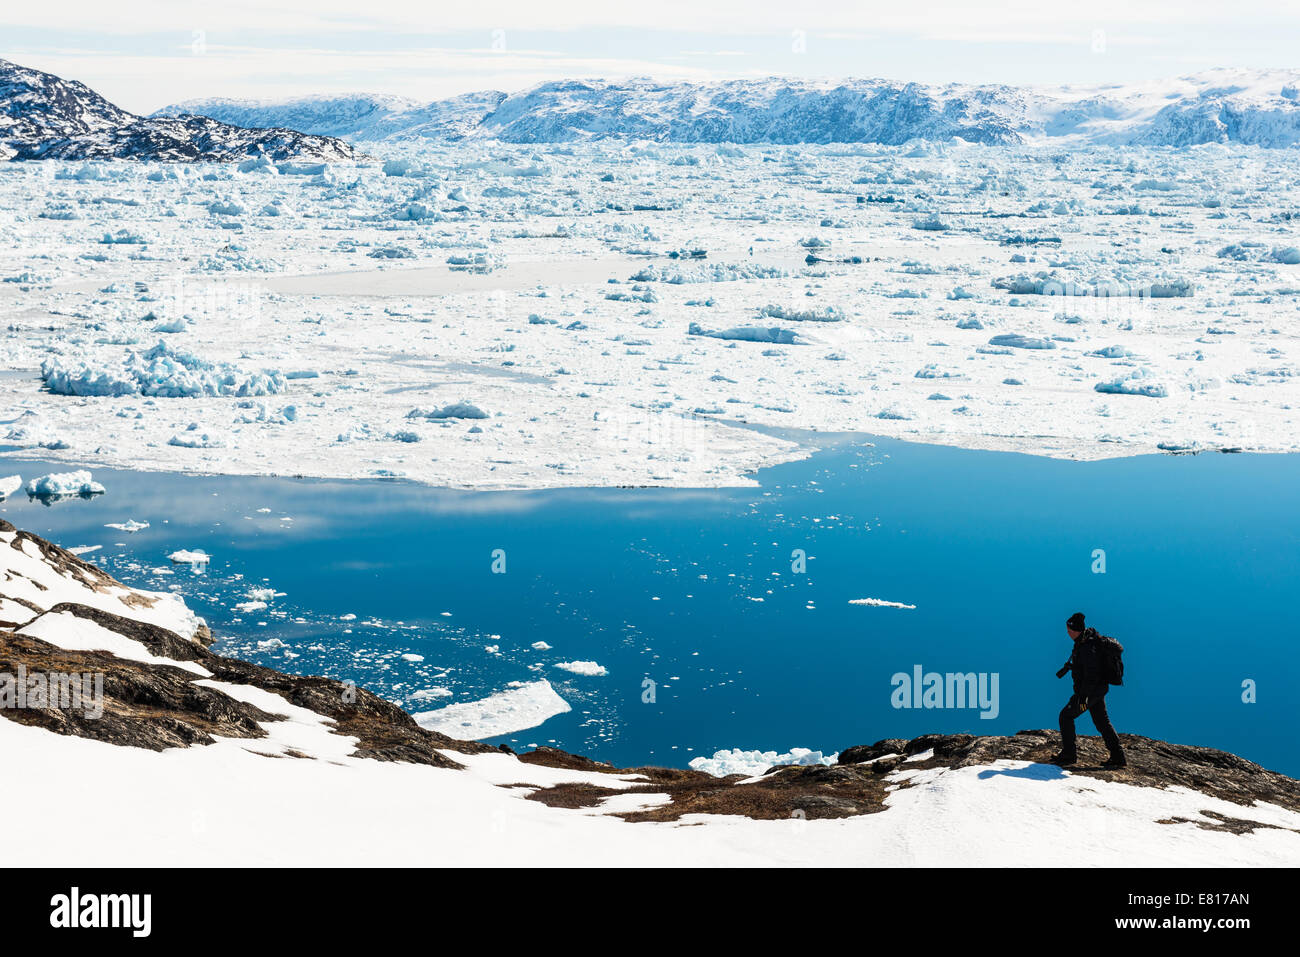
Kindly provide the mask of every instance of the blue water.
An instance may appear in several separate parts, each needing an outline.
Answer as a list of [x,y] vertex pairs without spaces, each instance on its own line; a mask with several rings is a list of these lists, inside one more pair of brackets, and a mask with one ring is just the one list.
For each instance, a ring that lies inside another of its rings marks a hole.
[[[287,670],[350,678],[414,711],[485,696],[515,681],[549,680],[575,710],[502,740],[516,747],[548,743],[625,766],[651,762],[677,765],[724,748],[836,750],[882,738],[933,732],[1005,733],[1053,725],[1070,688],[1053,674],[1070,652],[1062,621],[1075,610],[1126,645],[1127,682],[1108,698],[1119,731],[1224,748],[1281,771],[1300,775],[1293,706],[1300,698],[1295,605],[1300,587],[1300,456],[1150,456],[1085,463],[876,440],[874,446],[843,440],[810,460],[762,471],[760,489],[685,491],[651,489],[455,493],[398,483],[197,477],[96,470],[107,495],[46,506],[24,500],[0,505],[5,518],[68,546],[103,545],[87,557],[133,585],[180,590],[222,638],[217,649]],[[999,714],[984,720],[977,709],[897,709],[891,704],[893,674],[923,670],[999,674]],[[164,556],[177,548],[204,548],[214,559],[205,574],[171,567]],[[242,615],[232,607],[263,584],[281,592],[268,611]],[[609,670],[602,678],[569,674],[554,663],[592,659]],[[102,526],[131,519],[150,521],[151,528],[129,536]],[[849,605],[864,596],[914,604],[914,610]],[[67,470],[9,460],[0,472]],[[435,686],[453,694],[431,703],[411,695]],[[493,574],[493,549],[505,549],[506,574]],[[807,572],[792,571],[793,550],[806,550]],[[1257,703],[1241,700],[1246,680],[1257,683]],[[656,683],[654,703],[642,701],[647,677]],[[1094,573],[1096,548],[1105,551],[1105,574]]]

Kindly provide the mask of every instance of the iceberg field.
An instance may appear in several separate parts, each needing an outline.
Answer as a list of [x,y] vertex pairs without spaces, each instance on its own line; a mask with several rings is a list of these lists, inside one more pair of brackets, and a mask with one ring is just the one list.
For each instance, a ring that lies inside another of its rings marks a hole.
[[1294,216],[1300,160],[1295,151],[1236,145],[1148,146],[941,143],[800,145],[613,141],[517,144],[478,139],[373,143],[373,158],[300,169],[257,163],[165,167],[109,161],[0,164],[0,219],[4,219],[0,399],[13,412],[3,440],[19,452],[87,466],[331,477],[380,477],[467,488],[642,485],[710,487],[752,484],[753,470],[809,454],[818,431],[873,433],[915,441],[1085,459],[1180,448],[1300,451],[1300,245]]

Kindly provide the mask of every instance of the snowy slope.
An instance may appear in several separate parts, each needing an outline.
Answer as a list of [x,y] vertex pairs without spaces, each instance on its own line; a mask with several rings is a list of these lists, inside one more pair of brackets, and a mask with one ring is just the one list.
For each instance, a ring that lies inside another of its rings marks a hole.
[[281,126],[365,142],[416,138],[457,139],[470,135],[524,144],[612,137],[688,143],[796,143],[867,142],[898,145],[914,139],[945,140],[954,137],[987,145],[1059,140],[1080,143],[1184,146],[1215,142],[1287,147],[1300,142],[1300,70],[1216,70],[1168,81],[1124,86],[1026,87],[956,84],[926,85],[877,79],[818,81],[774,77],[709,83],[661,83],[649,79],[553,81],[510,95],[489,90],[422,105],[407,99],[362,94],[259,102],[223,99],[194,100],[161,109],[156,115],[200,114],[244,126]]
[[[1225,753],[1126,737],[1133,765],[1125,772],[1069,772],[1039,762],[1051,743],[1046,732],[1022,732],[1013,738],[938,736],[848,749],[834,766],[785,767],[751,779],[653,767],[622,771],[548,748],[519,756],[423,731],[389,703],[327,679],[295,677],[213,654],[186,634],[194,622],[158,596],[131,592],[59,549],[0,522],[0,606],[31,620],[0,621],[0,701],[17,674],[56,668],[105,673],[102,715],[83,719],[73,707],[0,708],[0,754],[41,787],[10,790],[5,808],[25,825],[9,836],[8,859],[22,865],[420,865],[832,865],[933,866],[1057,865],[1288,866],[1300,865],[1300,784]],[[52,590],[48,600],[24,604],[37,580]],[[143,623],[171,616],[181,634]],[[1084,758],[1101,745],[1085,737]],[[75,602],[50,612],[52,599]]]
[[0,60],[0,159],[56,158],[73,160],[118,158],[181,161],[232,161],[262,155],[278,161],[287,159],[344,160],[356,158],[355,150],[343,141],[300,133],[289,129],[249,130],[206,117],[191,116],[143,118],[123,110],[80,83]]

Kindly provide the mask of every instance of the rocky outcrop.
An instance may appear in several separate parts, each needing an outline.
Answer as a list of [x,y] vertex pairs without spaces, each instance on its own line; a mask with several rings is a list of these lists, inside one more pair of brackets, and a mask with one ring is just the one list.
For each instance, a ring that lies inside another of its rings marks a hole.
[[[522,761],[566,769],[642,775],[649,783],[628,789],[602,789],[585,783],[562,785],[534,792],[530,798],[563,807],[593,807],[618,793],[668,794],[672,801],[653,808],[622,815],[629,820],[675,821],[688,814],[731,814],[763,819],[806,818],[839,818],[886,811],[885,797],[894,789],[912,786],[892,776],[897,772],[991,766],[1002,761],[1041,763],[1046,777],[1081,775],[1145,787],[1188,789],[1245,807],[1261,802],[1300,812],[1300,781],[1266,769],[1233,754],[1209,748],[1174,744],[1135,735],[1122,735],[1130,766],[1117,770],[1102,768],[1108,750],[1098,736],[1079,737],[1080,763],[1065,770],[1047,763],[1060,747],[1059,732],[1027,729],[1012,736],[978,736],[967,734],[930,734],[911,739],[888,739],[843,750],[835,766],[788,766],[771,768],[762,776],[717,778],[700,772],[658,768],[617,769],[545,747],[521,756]],[[1265,825],[1221,815],[1220,829],[1234,829],[1238,833]]]
[[[445,767],[459,766],[442,752],[479,753],[494,750],[480,743],[458,741],[419,727],[405,711],[364,689],[326,678],[291,675],[211,652],[208,628],[200,624],[191,638],[131,615],[154,608],[161,597],[131,590],[101,570],[56,545],[0,520],[0,545],[11,553],[0,557],[0,597],[33,612],[22,622],[0,622],[0,674],[102,674],[102,714],[89,715],[84,707],[29,707],[0,709],[0,716],[28,725],[123,746],[156,750],[210,744],[216,737],[250,739],[266,737],[266,726],[282,718],[197,680],[222,682],[270,693],[326,719],[338,734],[357,739],[355,756]],[[38,635],[48,635],[42,624],[67,622],[67,615],[139,645],[158,661],[146,662],[104,651],[66,648]],[[21,585],[29,595],[52,594],[51,573],[90,597],[109,597],[120,605],[121,613],[76,602],[57,601],[45,607],[17,593]]]
[[[1265,802],[1300,811],[1300,781],[1264,768],[1231,753],[1204,747],[1175,744],[1127,733],[1120,736],[1130,764],[1121,770],[1101,767],[1109,752],[1098,736],[1079,737],[1079,763],[1068,768],[1069,773],[1149,787],[1185,787],[1238,805]],[[1060,747],[1059,732],[1044,730],[1024,730],[1012,736],[928,735],[909,740],[885,739],[874,744],[846,749],[839,754],[839,766],[855,766],[867,761],[886,771],[896,769],[906,760],[908,768],[985,766],[997,761],[1019,761],[1047,763]],[[933,752],[922,760],[916,756]]]
[[[14,720],[115,744],[157,750],[212,742],[212,736],[256,738],[266,735],[260,724],[278,719],[252,705],[194,683],[195,673],[167,665],[137,663],[95,651],[72,652],[21,634],[0,632],[0,673],[15,673],[20,665],[29,672],[104,673],[105,714],[91,719],[76,709],[22,709],[9,713]],[[326,678],[289,675],[248,662],[216,655],[199,643],[185,640],[165,629],[81,605],[65,603],[54,606],[47,614],[67,613],[96,623],[108,630],[144,644],[152,655],[197,664],[217,680],[268,691],[333,721],[337,733],[358,738],[356,756],[456,768],[441,750],[475,753],[493,750],[485,745],[458,741],[419,727],[404,711],[366,690]]]
[[359,155],[351,145],[335,138],[305,134],[289,129],[246,129],[204,116],[143,117],[127,112],[80,83],[0,60],[0,153],[10,154],[2,158],[22,160],[49,158],[72,160],[107,159],[143,159],[185,162],[204,161],[230,162],[262,157],[275,161],[310,159],[320,161],[351,160]]

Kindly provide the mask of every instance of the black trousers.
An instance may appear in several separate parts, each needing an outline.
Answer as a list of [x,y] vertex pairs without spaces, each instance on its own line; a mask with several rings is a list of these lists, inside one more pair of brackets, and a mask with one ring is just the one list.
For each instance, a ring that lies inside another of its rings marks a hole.
[[1084,711],[1088,711],[1097,730],[1103,739],[1111,755],[1119,755],[1123,753],[1121,744],[1108,716],[1105,703],[1105,692],[1085,698],[1077,693],[1073,695],[1059,714],[1059,723],[1062,739],[1062,752],[1069,755],[1076,754],[1076,740],[1075,721]]

